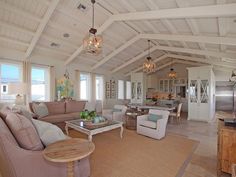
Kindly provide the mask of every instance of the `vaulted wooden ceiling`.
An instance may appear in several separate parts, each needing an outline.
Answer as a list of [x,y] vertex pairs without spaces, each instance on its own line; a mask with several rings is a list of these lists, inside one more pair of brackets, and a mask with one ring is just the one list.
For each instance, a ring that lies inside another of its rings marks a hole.
[[91,25],[92,11],[90,0],[0,0],[0,47],[23,52],[25,60],[35,54],[52,57],[59,60],[63,60],[66,65],[75,64],[87,66],[91,71],[104,70],[112,74],[119,73],[123,73],[127,75],[132,71],[139,71],[144,61],[147,54],[147,39],[151,39],[152,44],[151,51],[152,58],[156,61],[159,68],[166,65],[174,58],[176,62],[188,62],[212,64],[217,68],[225,68],[231,70],[236,67],[236,0],[134,0],[97,0],[95,7],[95,27],[98,28],[98,33],[103,34],[103,53],[98,56],[93,56],[83,53],[82,46],[83,39],[87,34]]

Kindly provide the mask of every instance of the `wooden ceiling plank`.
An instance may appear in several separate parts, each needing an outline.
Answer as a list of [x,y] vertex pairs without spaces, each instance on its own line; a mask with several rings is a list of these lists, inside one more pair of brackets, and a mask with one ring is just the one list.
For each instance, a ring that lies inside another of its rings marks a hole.
[[[219,35],[222,36],[226,36],[228,32],[229,24],[224,18],[220,18],[220,16],[217,21],[218,21],[218,25]],[[227,1],[225,0],[217,0],[216,3],[219,4],[226,4]],[[221,52],[222,51],[226,51],[226,49],[227,49],[225,45],[220,45]]]
[[107,62],[113,57],[128,47],[134,43],[138,40],[140,39],[138,38],[140,37],[136,36],[134,37],[128,41],[126,43],[122,45],[111,53],[98,62],[97,64],[92,67],[93,70],[97,68],[103,64]]
[[163,19],[167,19],[188,18],[195,18],[218,17],[235,16],[236,14],[236,10],[235,12],[236,7],[236,3],[231,3],[233,4],[214,5],[195,7],[180,8],[170,9],[157,10],[151,11],[137,12],[125,13],[112,16],[114,22],[115,21],[134,20]]
[[[121,65],[117,67],[112,70],[112,73],[114,73],[122,69],[135,62],[139,60],[147,55],[148,55],[149,51],[147,50],[143,52],[142,52],[136,56],[128,60],[128,61]],[[158,48],[158,46],[153,46],[155,47],[150,48],[150,53],[151,53],[157,50]],[[160,60],[166,57],[164,56],[166,55],[161,55],[163,56],[159,57]]]
[[2,1],[0,1],[0,8],[2,8],[12,12],[21,15],[19,16],[24,16],[25,18],[30,19],[34,21],[41,22],[42,19],[41,18],[37,16],[22,9],[18,9],[20,8],[14,6]]
[[35,33],[35,32],[25,28],[17,26],[17,25],[2,21],[0,21],[0,26],[3,26],[7,28],[12,28],[10,29],[16,30],[23,33],[33,36]]
[[28,58],[31,54],[35,47],[35,46],[43,32],[52,15],[58,4],[60,0],[53,0],[47,10],[42,20],[39,25],[33,38],[30,45],[27,50],[25,56],[25,58]]
[[29,43],[17,40],[18,39],[12,39],[4,36],[0,36],[0,40],[2,40],[8,42],[13,43],[24,46],[28,47],[29,45]]
[[227,45],[231,45],[235,46],[236,44],[236,38],[228,37],[222,37],[204,36],[186,35],[170,34],[172,35],[166,34],[141,34],[139,35],[140,39],[149,39],[164,40],[175,41],[192,42],[201,43],[218,44]]
[[[196,18],[209,17],[232,16],[236,15],[236,3],[232,4],[218,5],[207,6],[193,7],[184,8],[168,9],[151,11],[141,12],[135,12],[120,14],[114,15],[109,18],[102,26],[98,28],[98,34],[100,34],[108,28],[112,23],[116,21],[137,20],[158,19],[167,19],[174,18],[172,19],[181,18]],[[82,52],[83,48],[83,46],[81,46],[66,60],[65,65],[69,64],[72,61]]]

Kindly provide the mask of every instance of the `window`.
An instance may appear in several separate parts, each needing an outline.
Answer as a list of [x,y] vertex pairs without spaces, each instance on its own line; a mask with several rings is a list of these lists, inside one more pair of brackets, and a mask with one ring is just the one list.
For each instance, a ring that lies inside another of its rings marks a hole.
[[49,83],[49,68],[43,67],[32,67],[31,70],[31,97],[32,101],[49,101],[50,96]]
[[3,63],[5,64],[0,64],[1,75],[1,100],[5,102],[14,102],[16,95],[9,95],[8,92],[8,84],[10,83],[14,83],[21,82],[22,80],[22,65],[20,64],[7,64]]
[[131,99],[131,82],[130,81],[126,81],[126,99]]
[[124,81],[122,80],[118,80],[118,99],[124,99]]
[[83,100],[90,100],[90,82],[91,78],[90,74],[86,73],[81,73],[80,76],[80,99]]
[[101,76],[96,76],[96,100],[103,100],[103,77]]

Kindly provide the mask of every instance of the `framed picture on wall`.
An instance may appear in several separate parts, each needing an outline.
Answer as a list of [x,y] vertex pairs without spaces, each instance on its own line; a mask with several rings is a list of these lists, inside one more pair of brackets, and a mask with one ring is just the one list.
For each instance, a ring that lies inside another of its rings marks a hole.
[[110,99],[111,98],[110,91],[106,91],[106,99]]
[[110,82],[106,82],[106,91],[109,91],[111,89],[110,86]]
[[116,90],[116,86],[115,81],[111,81],[113,80],[109,81],[111,82],[111,90],[114,91]]
[[116,99],[116,92],[115,91],[111,91],[111,99]]

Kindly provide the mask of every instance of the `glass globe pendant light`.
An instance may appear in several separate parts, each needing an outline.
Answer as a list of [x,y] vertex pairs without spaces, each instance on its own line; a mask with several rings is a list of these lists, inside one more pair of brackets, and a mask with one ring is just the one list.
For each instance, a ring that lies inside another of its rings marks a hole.
[[143,64],[143,72],[148,73],[150,73],[155,72],[156,66],[156,65],[152,60],[151,56],[150,55],[150,40],[148,40],[148,56],[146,58],[145,62]]
[[102,51],[102,42],[103,40],[101,35],[96,35],[97,31],[98,30],[94,28],[94,8],[95,0],[91,0],[92,4],[92,9],[93,7],[92,12],[93,12],[92,15],[92,28],[90,28],[89,33],[84,39],[83,42],[83,48],[85,52],[85,53],[94,54],[92,55],[97,55],[101,53]]

